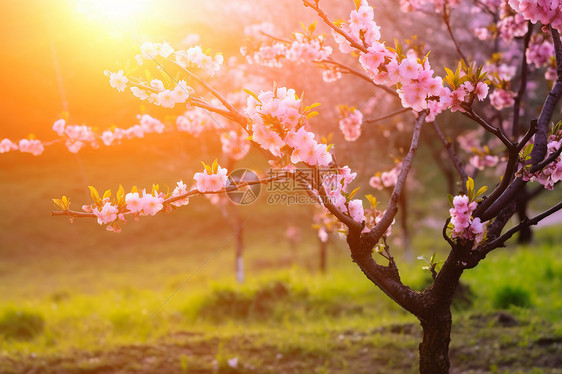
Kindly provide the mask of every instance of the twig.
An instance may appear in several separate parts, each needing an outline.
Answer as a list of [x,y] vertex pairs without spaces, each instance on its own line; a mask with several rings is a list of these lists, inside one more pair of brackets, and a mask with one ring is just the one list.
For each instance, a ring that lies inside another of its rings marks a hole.
[[316,11],[318,15],[323,21],[326,24],[331,28],[337,33],[344,37],[353,47],[359,50],[364,53],[368,53],[368,49],[359,44],[354,40],[340,28],[334,25],[332,21],[328,17],[319,7],[316,1],[314,5],[311,1],[307,0],[303,0],[305,7],[309,7]]
[[527,83],[528,67],[526,55],[525,51],[526,51],[529,45],[530,40],[533,29],[533,25],[529,20],[528,25],[528,30],[524,38],[523,53],[521,67],[521,75],[520,86],[517,94],[514,101],[513,113],[512,132],[512,138],[517,141],[519,134],[519,128],[520,110],[521,102],[525,93]]
[[386,231],[395,217],[398,210],[398,202],[406,181],[410,169],[417,150],[421,129],[427,115],[427,111],[423,111],[419,116],[415,123],[410,148],[406,156],[403,161],[401,169],[399,174],[388,205],[379,223],[375,225],[368,234],[370,244],[375,245]]
[[[163,204],[170,204],[170,203],[197,195],[198,196],[209,194],[216,194],[232,192],[244,187],[253,185],[269,183],[270,182],[280,180],[286,178],[286,175],[277,175],[277,176],[260,179],[258,180],[241,182],[232,184],[230,187],[224,188],[218,191],[201,192],[195,189],[187,192],[183,194],[168,198],[163,201]],[[97,217],[94,213],[90,213],[68,210],[64,210],[60,211],[53,211],[52,216],[69,216],[81,218],[93,218]],[[128,211],[123,214],[133,214]]]
[[247,122],[245,117],[227,100],[217,91],[204,80],[198,77],[198,76],[182,66],[182,65],[175,61],[167,60],[175,65],[185,72],[214,96],[226,107],[235,121],[245,128]]
[[525,147],[528,142],[536,132],[538,128],[538,124],[537,120],[532,120],[528,131],[517,145],[516,149],[518,153],[519,152]]
[[437,121],[433,121],[433,127],[439,138],[441,142],[444,146],[448,154],[450,159],[454,166],[461,180],[462,189],[466,194],[466,181],[469,179],[453,148],[453,146],[445,137],[443,133],[436,122]]
[[380,117],[364,121],[364,124],[372,124],[386,119],[391,118],[398,115],[403,113],[408,112],[412,109],[410,108],[404,108],[399,110],[398,110],[388,114],[384,115]]
[[478,123],[482,127],[489,132],[496,136],[505,145],[508,150],[513,150],[516,146],[505,134],[500,128],[494,127],[488,123],[481,117],[471,108],[467,106],[462,107],[467,111],[463,113],[464,115]]
[[453,31],[450,24],[450,9],[448,6],[446,0],[443,5],[443,20],[446,25],[449,34],[455,46],[457,53],[459,56],[463,61],[466,66],[468,66],[468,61],[467,59],[462,51],[460,46],[454,35]]
[[382,89],[393,96],[398,97],[398,93],[394,90],[384,85],[377,84],[367,75],[358,70],[348,66],[336,61],[330,59],[326,59],[318,62],[325,63],[334,65],[339,67],[345,70],[349,73],[358,77],[370,83],[378,88]]

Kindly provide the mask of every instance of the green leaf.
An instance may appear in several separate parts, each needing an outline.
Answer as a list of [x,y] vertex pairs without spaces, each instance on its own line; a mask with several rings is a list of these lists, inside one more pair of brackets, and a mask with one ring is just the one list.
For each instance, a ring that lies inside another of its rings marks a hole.
[[481,195],[485,192],[486,192],[488,188],[487,186],[484,186],[480,188],[476,193],[474,197],[475,198],[476,198]]
[[316,28],[317,22],[316,20],[315,22],[309,25],[308,29],[311,35],[313,34]]
[[211,166],[210,166],[206,164],[202,161],[200,162],[203,164],[204,168],[207,172],[208,175],[211,175],[213,173],[212,170]]
[[466,183],[467,191],[469,198],[470,201],[472,201],[474,190],[474,180],[470,177],[468,177],[468,179]]
[[314,103],[309,106],[308,105],[305,109],[305,112],[309,112],[308,111],[317,107],[323,104],[319,103]]
[[370,194],[369,194],[365,196],[368,200],[370,203],[372,208],[375,210],[378,204],[376,197]]
[[61,199],[52,199],[53,202],[58,206],[63,209],[64,209],[64,207],[63,203]]
[[244,92],[248,94],[254,98],[260,103],[261,103],[261,100],[259,100],[258,96],[252,91],[248,89],[243,89]]
[[448,199],[450,206],[454,208],[453,202],[454,198],[454,196],[450,194],[448,194]]
[[120,183],[116,196],[118,205],[122,205],[125,204],[125,198],[124,189],[122,185]]
[[96,204],[100,202],[101,202],[101,200],[98,191],[92,186],[88,186],[88,187],[90,190],[91,195],[92,199]]
[[359,191],[360,187],[359,187],[355,189],[349,194],[349,198],[347,199],[351,200],[355,194]]
[[529,155],[532,152],[534,145],[535,144],[531,143],[526,146],[523,151],[523,157],[525,157]]

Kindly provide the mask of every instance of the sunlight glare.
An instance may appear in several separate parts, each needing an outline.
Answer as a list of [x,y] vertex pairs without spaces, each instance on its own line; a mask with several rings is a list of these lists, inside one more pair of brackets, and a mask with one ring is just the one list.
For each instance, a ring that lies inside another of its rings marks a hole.
[[90,18],[99,18],[123,27],[129,25],[134,22],[135,18],[145,11],[148,0],[79,0],[78,5],[78,12],[87,14]]

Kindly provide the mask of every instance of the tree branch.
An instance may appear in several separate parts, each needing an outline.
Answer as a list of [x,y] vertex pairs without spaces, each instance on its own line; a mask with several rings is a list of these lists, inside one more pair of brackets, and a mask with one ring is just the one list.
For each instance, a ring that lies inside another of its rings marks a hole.
[[386,119],[391,118],[400,114],[411,111],[411,108],[405,108],[398,110],[382,116],[380,117],[364,121],[364,124],[372,124]]
[[[541,165],[545,158],[547,150],[548,134],[549,125],[556,107],[562,95],[562,46],[560,40],[560,36],[557,30],[551,27],[551,31],[553,38],[557,67],[557,79],[553,87],[546,98],[537,122],[537,131],[534,137],[534,146],[531,155],[530,164],[533,165],[532,170],[538,165]],[[527,182],[522,180],[522,178],[516,178],[497,199],[494,199],[485,211],[477,207],[477,214],[481,213],[479,216],[485,221],[493,217],[506,206],[508,202],[514,199],[521,189]]]
[[325,63],[334,65],[339,67],[345,70],[349,73],[356,76],[385,91],[393,96],[398,97],[398,93],[394,90],[386,86],[377,84],[367,75],[358,70],[348,66],[336,61],[329,59],[323,60],[318,63]]
[[167,60],[175,65],[185,72],[214,96],[225,106],[230,113],[234,121],[238,123],[245,128],[247,123],[246,119],[235,107],[230,104],[230,102],[204,80],[200,78],[195,74],[190,71],[175,61]]
[[476,122],[487,131],[491,133],[497,137],[504,144],[509,151],[515,148],[515,144],[507,137],[503,131],[499,128],[494,127],[488,123],[474,111],[471,107],[464,106],[462,107],[467,111],[463,113],[464,115]]
[[417,150],[421,129],[427,115],[425,111],[421,112],[415,123],[410,148],[406,156],[403,161],[402,167],[399,174],[388,205],[383,216],[379,222],[367,235],[369,244],[375,245],[386,231],[392,222],[398,210],[398,202],[406,181],[410,169]]
[[526,56],[526,51],[529,45],[530,40],[533,29],[533,25],[529,20],[528,25],[528,30],[524,38],[522,59],[521,68],[521,73],[520,86],[517,94],[514,101],[513,115],[512,130],[512,140],[517,141],[519,134],[520,107],[526,88],[527,84],[528,66]]
[[509,239],[516,233],[522,229],[522,228],[538,224],[541,220],[562,209],[562,201],[551,208],[540,214],[530,219],[523,220],[523,221],[503,234],[499,237],[488,243],[487,243],[479,249],[479,252],[483,257],[490,252],[496,248],[504,246],[505,242]]
[[450,8],[448,7],[448,3],[445,1],[443,5],[443,20],[447,28],[449,34],[455,46],[457,53],[459,56],[463,61],[466,66],[468,66],[468,61],[461,49],[460,45],[456,39],[450,24]]
[[[163,202],[163,204],[169,204],[179,200],[191,197],[196,195],[200,196],[208,194],[216,194],[232,192],[244,187],[253,185],[269,183],[270,182],[285,179],[286,175],[277,175],[277,176],[260,179],[258,180],[233,183],[229,187],[216,191],[201,192],[195,189],[194,189],[183,194],[167,198]],[[93,213],[82,212],[69,210],[64,210],[60,211],[52,211],[52,216],[68,216],[80,218],[96,218],[97,216]],[[130,212],[125,210],[124,214],[133,214]]]
[[317,0],[313,5],[313,2],[308,0],[303,0],[304,6],[309,7],[316,11],[318,15],[323,21],[327,25],[331,28],[337,33],[344,37],[353,47],[359,50],[364,53],[368,53],[367,48],[357,43],[352,37],[347,34],[340,28],[334,25],[332,21],[328,17],[319,7]]

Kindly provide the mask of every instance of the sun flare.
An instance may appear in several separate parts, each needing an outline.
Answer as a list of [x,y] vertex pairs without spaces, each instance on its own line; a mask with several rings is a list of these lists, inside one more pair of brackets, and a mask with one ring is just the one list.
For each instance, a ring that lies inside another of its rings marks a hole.
[[78,0],[78,11],[86,14],[90,17],[107,21],[124,26],[132,23],[138,17],[147,10],[147,6],[148,0]]

